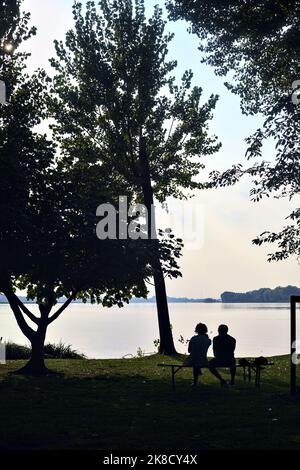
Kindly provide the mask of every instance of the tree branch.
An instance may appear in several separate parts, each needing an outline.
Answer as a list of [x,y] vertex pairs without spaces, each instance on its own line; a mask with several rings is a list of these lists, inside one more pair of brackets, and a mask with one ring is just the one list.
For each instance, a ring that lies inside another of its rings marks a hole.
[[48,325],[50,324],[57,319],[76,297],[77,292],[74,292],[70,297],[48,320]]
[[129,140],[130,149],[131,163],[132,170],[135,177],[137,174],[137,173],[134,156],[133,141],[129,124],[128,120],[127,123],[127,132]]
[[16,299],[20,308],[27,317],[33,322],[38,325],[39,325],[39,319],[31,312],[27,308],[20,299],[16,296]]
[[19,327],[25,336],[31,341],[34,336],[35,332],[26,322],[22,314],[19,303],[19,299],[18,298],[14,293],[12,289],[6,289],[2,291],[8,300],[11,308],[14,314]]
[[165,143],[165,146],[168,142],[170,137],[171,137],[171,132],[172,134],[173,127],[175,120],[175,116],[173,116],[172,121],[170,126],[168,135],[167,139]]

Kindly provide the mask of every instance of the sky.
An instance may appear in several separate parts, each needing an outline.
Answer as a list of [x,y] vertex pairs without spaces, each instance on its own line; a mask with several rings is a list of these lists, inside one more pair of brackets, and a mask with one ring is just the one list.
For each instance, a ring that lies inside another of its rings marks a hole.
[[[252,239],[266,230],[277,231],[286,223],[285,218],[298,205],[296,201],[268,199],[258,203],[251,203],[249,193],[251,186],[249,180],[244,180],[234,187],[195,192],[193,198],[183,203],[170,200],[169,206],[172,217],[160,209],[158,211],[158,224],[162,229],[170,225],[178,236],[183,235],[185,246],[180,264],[183,277],[175,280],[167,281],[168,296],[187,297],[219,297],[224,290],[243,292],[263,287],[285,286],[290,284],[299,286],[300,265],[295,257],[285,261],[268,263],[267,254],[275,251],[276,247],[271,245],[257,247],[252,244]],[[248,117],[241,114],[239,103],[239,99],[228,91],[223,83],[226,79],[215,76],[212,68],[201,63],[201,56],[198,50],[199,39],[187,32],[187,24],[183,21],[167,24],[167,30],[175,33],[175,37],[169,48],[169,58],[178,60],[178,67],[175,74],[178,81],[186,69],[192,69],[194,73],[193,84],[203,87],[203,103],[212,93],[220,95],[210,128],[212,134],[216,134],[223,145],[217,155],[202,160],[206,165],[205,174],[213,170],[223,170],[230,167],[233,163],[243,163],[246,149],[245,139],[259,127],[262,121],[260,117]],[[26,42],[26,50],[32,53],[28,63],[29,70],[32,71],[39,67],[45,68],[50,74],[49,58],[55,56],[53,39],[63,40],[67,30],[72,27],[72,0],[23,0],[23,10],[31,12],[31,21],[38,29],[37,36]],[[274,157],[272,142],[265,149],[264,159],[271,161]],[[164,5],[163,1],[146,0],[147,13],[151,13],[155,4]]]

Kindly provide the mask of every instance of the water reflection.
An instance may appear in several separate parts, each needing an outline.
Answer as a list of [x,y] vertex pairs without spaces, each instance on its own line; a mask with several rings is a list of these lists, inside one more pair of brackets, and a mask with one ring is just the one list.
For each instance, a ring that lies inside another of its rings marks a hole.
[[[98,358],[116,358],[131,354],[135,355],[140,347],[146,354],[156,351],[153,342],[158,336],[156,309],[154,304],[132,304],[121,309],[116,307],[109,309],[93,305],[72,304],[60,318],[49,327],[47,340],[53,342],[62,341],[72,346],[89,357]],[[195,325],[200,321],[207,324],[210,338],[217,334],[217,328],[220,323],[225,323],[229,326],[230,334],[237,338],[237,355],[241,356],[276,355],[287,354],[289,350],[289,304],[180,304],[170,304],[170,314],[176,348],[181,352],[186,352],[186,346],[179,342],[180,334],[187,340],[193,335]],[[26,344],[25,340],[17,325],[8,305],[0,305],[0,335],[6,340],[11,340],[20,344]],[[36,306],[31,306],[32,310],[36,310]]]

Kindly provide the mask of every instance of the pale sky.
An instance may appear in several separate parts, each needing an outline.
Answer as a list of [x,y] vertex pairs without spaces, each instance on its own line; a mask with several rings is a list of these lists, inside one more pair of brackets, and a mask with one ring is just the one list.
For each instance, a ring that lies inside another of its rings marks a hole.
[[[192,207],[200,211],[201,228],[197,229],[200,234],[198,243],[186,244],[181,262],[183,278],[177,280],[167,281],[168,295],[172,296],[205,297],[209,296],[218,297],[225,289],[242,292],[262,287],[286,286],[290,284],[299,286],[300,266],[295,258],[277,263],[267,263],[267,253],[275,251],[275,246],[256,247],[252,245],[251,240],[265,230],[276,231],[285,224],[285,217],[297,206],[296,201],[269,199],[259,203],[252,203],[249,196],[250,182],[244,181],[234,187],[215,190],[197,192],[192,200],[183,203],[188,212]],[[238,98],[227,91],[223,84],[223,80],[215,76],[211,68],[200,63],[201,56],[197,48],[199,39],[186,33],[187,24],[182,22],[168,24],[168,30],[175,32],[175,38],[169,48],[170,58],[178,60],[177,78],[181,77],[185,69],[192,69],[194,73],[194,84],[202,86],[205,98],[212,93],[220,94],[220,97],[211,126],[211,132],[216,134],[223,145],[218,154],[205,160],[209,171],[213,169],[220,170],[230,167],[234,163],[245,162],[244,156],[246,148],[244,139],[259,127],[261,120],[257,117],[245,117],[240,111]],[[54,55],[53,39],[64,39],[64,34],[72,25],[72,16],[71,7],[74,0],[24,0],[23,9],[31,12],[32,22],[38,29],[37,36],[27,42],[26,47],[32,54],[29,63],[29,71],[41,67],[51,71],[47,60]],[[155,4],[164,5],[163,1],[145,0],[149,13]],[[273,157],[272,145],[268,145],[264,157],[270,161]],[[167,215],[160,215],[158,224],[164,229]]]

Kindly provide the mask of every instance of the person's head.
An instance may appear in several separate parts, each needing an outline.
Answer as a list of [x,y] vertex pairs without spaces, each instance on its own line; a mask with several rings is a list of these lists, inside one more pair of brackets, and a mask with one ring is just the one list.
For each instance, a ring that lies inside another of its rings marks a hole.
[[221,324],[220,326],[219,324],[218,331],[220,335],[224,335],[228,333],[228,326],[224,324]]
[[206,325],[202,323],[198,323],[196,326],[195,331],[198,335],[203,334],[201,335],[206,335],[208,330]]

